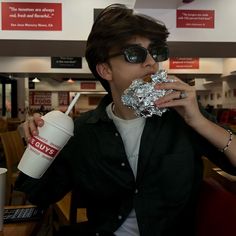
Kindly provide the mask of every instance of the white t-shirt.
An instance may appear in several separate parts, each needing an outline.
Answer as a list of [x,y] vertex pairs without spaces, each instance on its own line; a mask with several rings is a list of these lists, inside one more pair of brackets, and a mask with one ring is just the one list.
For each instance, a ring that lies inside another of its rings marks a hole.
[[[112,119],[116,126],[116,127],[120,134],[122,138],[129,163],[133,171],[135,177],[136,177],[137,171],[139,152],[140,142],[145,123],[145,118],[139,117],[134,119],[128,120],[124,120],[116,116],[115,115],[112,110],[112,104],[111,104],[109,105],[108,105],[106,110],[108,115],[110,119]],[[114,234],[117,236],[140,236],[139,232],[136,216],[135,210],[133,208],[132,210],[127,218]]]

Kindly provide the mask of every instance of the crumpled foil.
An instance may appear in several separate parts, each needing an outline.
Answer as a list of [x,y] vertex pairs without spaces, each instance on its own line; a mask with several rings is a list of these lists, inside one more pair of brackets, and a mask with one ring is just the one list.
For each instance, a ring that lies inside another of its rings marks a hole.
[[159,108],[154,105],[154,101],[155,101],[166,94],[171,92],[173,90],[163,90],[165,89],[156,90],[154,87],[156,84],[166,82],[173,82],[173,80],[167,79],[167,72],[164,70],[160,70],[155,74],[151,75],[151,81],[149,82],[145,82],[144,80],[140,79],[134,80],[130,86],[125,90],[121,98],[122,103],[135,111],[135,113],[138,117],[142,117],[146,118],[151,116],[154,115],[163,116],[161,115],[169,109],[167,108]]

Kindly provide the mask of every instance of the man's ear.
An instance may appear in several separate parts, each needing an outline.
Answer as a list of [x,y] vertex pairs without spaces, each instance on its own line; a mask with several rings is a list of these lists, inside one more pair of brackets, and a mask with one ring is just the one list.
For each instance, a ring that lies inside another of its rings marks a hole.
[[109,65],[107,64],[109,63],[100,63],[96,65],[96,68],[97,72],[103,79],[108,80],[112,80],[112,71]]

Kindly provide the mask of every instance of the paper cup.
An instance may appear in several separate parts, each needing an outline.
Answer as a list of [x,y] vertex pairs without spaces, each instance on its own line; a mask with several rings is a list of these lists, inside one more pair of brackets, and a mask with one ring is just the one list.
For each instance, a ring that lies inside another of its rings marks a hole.
[[70,117],[63,113],[59,111],[53,111],[48,113],[42,117],[44,119],[44,123],[43,127],[38,128],[39,132],[39,136],[32,136],[18,166],[18,169],[29,176],[37,179],[41,177],[45,172],[65,145],[73,134],[74,125],[73,121]]
[[3,229],[3,221],[4,209],[6,194],[6,177],[7,169],[3,168],[0,168],[0,231],[4,230]]

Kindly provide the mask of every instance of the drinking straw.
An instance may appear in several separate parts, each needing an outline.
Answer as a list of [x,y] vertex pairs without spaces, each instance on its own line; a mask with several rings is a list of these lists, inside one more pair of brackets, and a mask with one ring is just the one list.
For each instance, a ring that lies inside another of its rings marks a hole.
[[78,99],[80,95],[80,93],[77,93],[75,96],[67,109],[68,110],[64,113],[67,115],[68,115],[74,106]]

